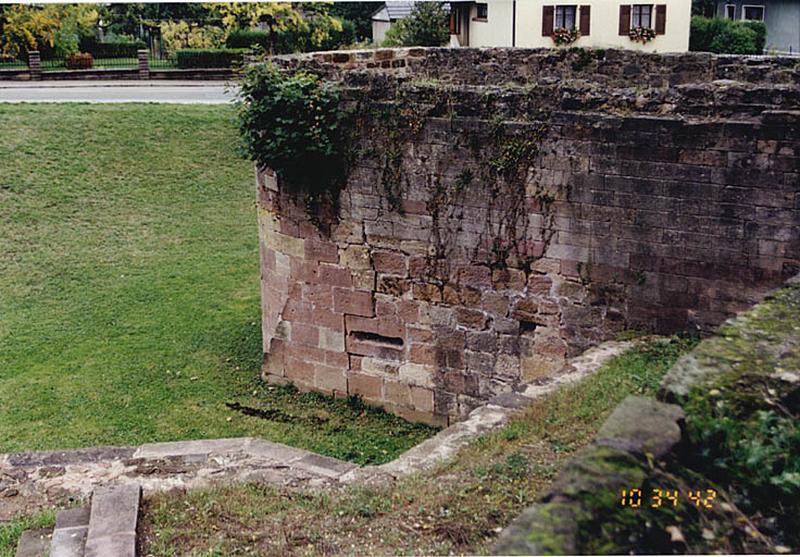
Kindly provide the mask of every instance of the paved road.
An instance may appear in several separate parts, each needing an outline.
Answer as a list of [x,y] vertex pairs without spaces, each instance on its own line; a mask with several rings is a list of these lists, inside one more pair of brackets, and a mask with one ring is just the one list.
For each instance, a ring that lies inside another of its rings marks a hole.
[[166,81],[162,82],[144,81],[110,81],[106,82],[66,81],[9,82],[0,81],[0,102],[70,102],[115,103],[145,102],[191,104],[222,104],[230,102],[235,96],[235,88],[230,84],[218,81]]

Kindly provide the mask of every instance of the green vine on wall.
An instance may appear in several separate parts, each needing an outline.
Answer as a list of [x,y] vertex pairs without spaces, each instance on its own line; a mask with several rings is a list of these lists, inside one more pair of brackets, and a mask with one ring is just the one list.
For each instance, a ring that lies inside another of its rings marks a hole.
[[[489,144],[474,141],[472,145],[477,159],[489,161],[483,166],[481,181],[489,186],[491,201],[487,214],[486,233],[489,237],[493,257],[492,266],[500,268],[505,267],[512,256],[516,259],[516,265],[525,268],[536,258],[530,254],[529,246],[524,244],[528,241],[529,213],[529,201],[534,200],[543,217],[542,240],[547,248],[554,234],[552,206],[556,198],[547,189],[535,184],[528,184],[529,173],[539,152],[547,128],[545,124],[534,125],[530,124],[519,130],[499,117],[490,122]],[[494,216],[499,213],[499,218]]]

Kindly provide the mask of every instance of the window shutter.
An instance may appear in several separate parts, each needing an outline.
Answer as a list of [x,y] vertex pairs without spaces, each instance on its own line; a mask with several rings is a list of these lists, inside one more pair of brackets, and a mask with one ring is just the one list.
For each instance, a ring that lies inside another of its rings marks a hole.
[[554,6],[543,6],[542,31],[542,36],[548,37],[552,35],[554,24]]
[[580,20],[579,31],[582,36],[589,36],[590,32],[590,5],[580,5]]
[[666,24],[666,11],[667,7],[666,4],[660,4],[656,6],[655,31],[657,35],[661,35],[665,34]]
[[631,5],[620,5],[619,18],[619,35],[628,35],[630,31],[631,11]]

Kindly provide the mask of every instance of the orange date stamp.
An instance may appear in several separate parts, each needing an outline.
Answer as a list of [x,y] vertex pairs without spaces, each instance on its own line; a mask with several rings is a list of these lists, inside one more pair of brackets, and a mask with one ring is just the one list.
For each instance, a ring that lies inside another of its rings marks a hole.
[[688,498],[689,504],[694,504],[697,508],[714,509],[713,501],[717,498],[717,493],[714,489],[698,490],[687,490],[683,495],[677,490],[672,490],[657,488],[652,488],[647,498],[642,489],[636,488],[624,489],[621,492],[620,505],[624,507],[635,508],[659,508],[663,505],[670,505],[677,507],[682,497]]

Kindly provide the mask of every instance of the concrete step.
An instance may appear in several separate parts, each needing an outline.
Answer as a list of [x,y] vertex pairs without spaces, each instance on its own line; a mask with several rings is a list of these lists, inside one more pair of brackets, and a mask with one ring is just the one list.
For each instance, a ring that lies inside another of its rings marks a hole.
[[137,484],[127,484],[111,488],[96,488],[93,494],[85,550],[85,557],[136,557],[136,534],[139,508],[141,496],[141,487]]
[[55,528],[53,533],[49,557],[83,557],[85,548],[90,516],[90,507],[80,507],[61,511],[57,515]]
[[49,553],[53,528],[47,528],[45,529],[38,529],[28,530],[23,533],[18,543],[15,557],[47,557]]

